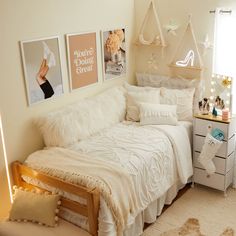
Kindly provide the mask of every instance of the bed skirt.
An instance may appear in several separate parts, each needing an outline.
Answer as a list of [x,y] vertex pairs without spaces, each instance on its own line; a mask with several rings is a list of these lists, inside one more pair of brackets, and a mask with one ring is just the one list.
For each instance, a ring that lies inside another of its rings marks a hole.
[[[135,217],[135,219],[129,219],[130,221],[127,226],[123,234],[125,236],[138,236],[143,233],[143,229],[144,223],[152,223],[156,221],[156,217],[160,215],[164,206],[171,204],[174,199],[177,195],[179,190],[185,186],[178,181],[169,188],[168,191],[159,198],[153,202],[149,204],[147,208]],[[116,236],[116,228],[111,213],[108,208],[103,198],[101,196],[100,200],[99,223],[99,227],[98,236]],[[87,218],[71,211],[67,209],[61,208],[60,213],[60,217],[88,231],[89,229],[88,222]],[[31,179],[25,176],[22,178],[27,182],[32,184],[46,189],[53,192],[56,192],[66,197],[75,201],[81,202],[82,199],[72,194],[62,193],[59,189],[53,188],[34,179]],[[87,204],[83,202],[82,203]]]

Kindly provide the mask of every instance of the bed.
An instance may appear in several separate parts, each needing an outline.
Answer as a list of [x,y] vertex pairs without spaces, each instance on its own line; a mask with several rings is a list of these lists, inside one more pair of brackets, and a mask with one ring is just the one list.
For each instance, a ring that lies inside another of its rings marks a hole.
[[[13,175],[16,184],[26,187],[46,189],[50,191],[57,192],[63,196],[62,204],[61,217],[85,229],[93,235],[142,235],[144,222],[151,223],[155,221],[157,215],[160,215],[164,204],[170,204],[177,194],[179,189],[185,185],[193,174],[191,145],[192,133],[192,123],[188,121],[181,121],[176,125],[141,125],[137,122],[124,121],[126,106],[123,90],[115,89],[95,98],[78,106],[74,105],[62,113],[69,115],[68,123],[79,130],[82,137],[79,142],[70,142],[71,136],[77,138],[74,134],[64,139],[62,144],[60,136],[66,135],[68,130],[61,127],[61,119],[57,124],[63,134],[55,132],[55,117],[61,117],[59,112],[53,114],[54,134],[48,133],[51,126],[43,127],[46,131],[44,138],[47,147],[32,154],[27,158],[23,165],[17,162],[13,164]],[[79,123],[72,118],[77,110],[81,116],[81,108],[88,109],[85,116],[78,118]],[[79,126],[84,119],[92,123],[87,126],[89,130],[83,133]],[[106,125],[97,131],[97,126],[101,127],[101,119],[106,119]],[[92,114],[96,114],[96,125],[91,118]],[[52,142],[59,142],[61,145],[52,145]],[[92,105],[94,111],[89,114]],[[70,206],[68,211],[63,206]],[[73,110],[73,115],[68,113]],[[113,119],[110,123],[107,119]],[[102,103],[101,107],[97,104]]]

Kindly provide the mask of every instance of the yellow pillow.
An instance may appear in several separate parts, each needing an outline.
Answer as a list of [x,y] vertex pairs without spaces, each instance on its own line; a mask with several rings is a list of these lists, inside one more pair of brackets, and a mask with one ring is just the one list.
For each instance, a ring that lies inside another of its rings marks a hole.
[[57,207],[61,204],[59,195],[51,194],[40,193],[36,193],[33,191],[27,191],[20,188],[15,188],[14,199],[9,216],[9,220],[21,222],[19,221],[30,221],[35,222],[49,226],[55,226],[58,220],[57,214],[59,211]]

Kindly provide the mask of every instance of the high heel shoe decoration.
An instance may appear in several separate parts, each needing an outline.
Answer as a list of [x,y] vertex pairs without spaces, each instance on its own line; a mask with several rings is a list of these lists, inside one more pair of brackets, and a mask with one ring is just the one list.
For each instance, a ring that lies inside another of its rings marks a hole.
[[189,50],[189,51],[186,56],[184,60],[177,61],[176,64],[177,66],[184,67],[188,66],[190,63],[190,66],[193,66],[194,62],[194,52],[193,50]]

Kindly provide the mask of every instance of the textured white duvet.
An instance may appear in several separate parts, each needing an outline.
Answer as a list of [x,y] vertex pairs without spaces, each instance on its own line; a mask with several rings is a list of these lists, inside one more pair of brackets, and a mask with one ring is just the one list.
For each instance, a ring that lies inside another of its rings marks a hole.
[[[118,165],[128,172],[132,178],[137,197],[141,203],[140,212],[146,208],[149,204],[161,196],[175,183],[180,179],[183,184],[187,183],[188,178],[192,175],[192,163],[190,143],[186,129],[182,126],[141,126],[135,123],[120,123],[96,135],[72,145],[68,148],[79,153],[83,153],[93,159],[114,163]],[[116,235],[114,223],[112,223],[112,217],[111,213],[105,204],[103,199],[101,199],[101,206],[99,214],[99,235]],[[32,154],[27,158],[26,162],[30,167],[55,168],[53,163],[57,163],[57,168],[68,173],[70,170],[66,168],[66,163],[59,163],[56,156],[50,159],[44,158],[38,158],[37,154]],[[127,225],[132,225],[136,218],[130,214]],[[67,160],[71,164],[74,160]]]

